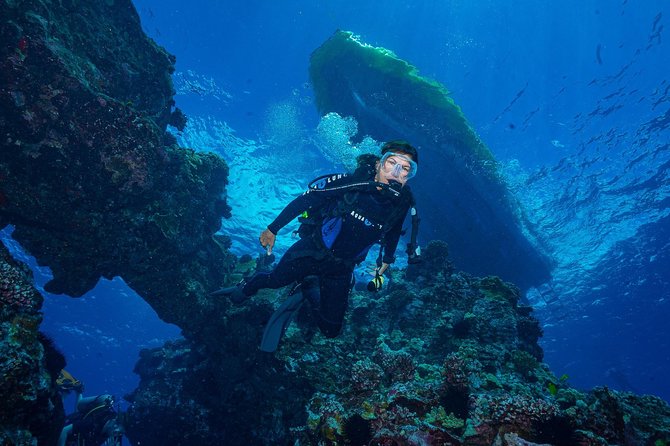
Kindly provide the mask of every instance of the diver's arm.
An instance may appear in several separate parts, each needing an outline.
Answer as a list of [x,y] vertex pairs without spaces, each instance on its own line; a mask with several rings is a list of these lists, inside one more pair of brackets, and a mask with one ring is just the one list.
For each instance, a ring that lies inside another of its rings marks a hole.
[[328,198],[328,194],[321,194],[311,193],[311,195],[309,190],[296,198],[287,205],[277,217],[260,235],[259,239],[260,243],[267,251],[267,255],[271,255],[276,239],[276,235],[280,229],[306,210],[321,206]]
[[[384,248],[382,260],[382,265],[380,268],[381,271],[385,271],[387,267],[395,261],[395,254],[402,231],[402,227],[409,208],[402,214],[402,218],[399,218],[395,225],[388,231],[384,238]],[[381,269],[385,265],[387,266],[381,270]],[[378,273],[382,275],[382,272]]]
[[288,204],[272,223],[267,227],[275,236],[281,228],[305,211],[321,207],[326,203],[343,195],[354,187],[358,187],[368,183],[354,183],[348,175],[334,175],[329,178],[323,178],[323,186],[312,186],[306,191]]
[[318,208],[333,197],[343,193],[339,191],[317,191],[310,189],[290,202],[267,228],[271,232],[276,235],[280,229],[287,225],[292,220],[308,209]]

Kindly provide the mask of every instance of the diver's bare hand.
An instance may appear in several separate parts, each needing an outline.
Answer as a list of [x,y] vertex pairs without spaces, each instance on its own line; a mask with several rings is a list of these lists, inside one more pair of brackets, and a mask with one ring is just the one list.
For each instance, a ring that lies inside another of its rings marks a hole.
[[377,267],[373,265],[371,265],[368,269],[368,273],[374,277],[381,276],[382,276],[389,267],[390,265],[386,263],[382,263],[381,266]]
[[267,255],[270,255],[275,244],[276,235],[269,230],[270,229],[265,229],[260,235],[259,239],[262,246],[267,249]]

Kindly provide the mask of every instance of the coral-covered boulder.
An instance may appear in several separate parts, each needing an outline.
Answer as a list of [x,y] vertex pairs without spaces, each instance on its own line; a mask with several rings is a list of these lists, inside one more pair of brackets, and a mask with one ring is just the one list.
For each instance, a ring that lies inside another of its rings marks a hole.
[[[226,201],[227,166],[220,157],[178,147],[166,128],[168,124],[183,128],[186,117],[174,108],[172,80],[174,58],[143,34],[136,11],[130,0],[95,2],[34,0],[0,2],[0,220],[0,227],[14,225],[13,238],[54,274],[44,289],[77,297],[94,287],[100,278],[121,277],[151,305],[162,319],[180,326],[186,336],[198,337],[206,326],[216,333],[222,303],[208,299],[207,292],[225,282],[233,260],[227,251],[227,239],[214,235],[229,210]],[[2,247],[2,304],[0,308],[2,335],[2,372],[0,414],[3,432],[17,444],[30,444],[32,437],[42,444],[53,444],[63,421],[62,406],[51,378],[65,363],[39,334],[41,297]],[[217,343],[216,338],[205,334],[200,339]]]
[[0,243],[0,445],[55,444],[64,420],[64,411],[61,397],[56,389],[55,381],[61,368],[65,365],[64,359],[38,330],[42,317],[39,311],[42,305],[43,298],[33,286],[32,276],[25,267],[14,260],[5,246]]
[[127,398],[131,403],[127,416],[127,436],[135,444],[150,446],[173,444],[209,444],[216,445],[285,444],[285,440],[291,437],[291,428],[304,422],[304,405],[312,390],[310,384],[289,371],[285,364],[258,350],[259,338],[253,336],[260,324],[250,323],[252,318],[261,319],[252,313],[259,313],[263,319],[269,317],[267,305],[254,306],[239,313],[228,314],[226,329],[217,335],[222,347],[217,353],[185,340],[169,343],[161,348],[143,351],[135,369],[141,380],[139,387]]

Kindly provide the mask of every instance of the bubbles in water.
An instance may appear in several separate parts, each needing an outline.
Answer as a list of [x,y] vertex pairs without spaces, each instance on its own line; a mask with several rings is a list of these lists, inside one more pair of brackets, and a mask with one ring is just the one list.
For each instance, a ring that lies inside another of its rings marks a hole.
[[370,136],[366,136],[361,142],[355,145],[355,149],[358,151],[357,155],[368,153],[372,153],[379,154],[381,147],[382,143],[377,141]]
[[357,156],[364,153],[378,153],[380,144],[372,138],[367,136],[358,144],[351,143],[351,139],[358,133],[358,128],[357,121],[352,117],[341,117],[338,113],[331,112],[322,117],[316,129],[314,139],[315,144],[323,154],[325,158],[335,165],[342,165],[349,170],[355,169]]
[[303,124],[302,114],[297,104],[292,101],[288,100],[277,103],[271,105],[266,112],[265,119],[263,126],[263,138],[267,143],[280,152],[295,153],[296,150],[301,150],[306,141],[306,130]]

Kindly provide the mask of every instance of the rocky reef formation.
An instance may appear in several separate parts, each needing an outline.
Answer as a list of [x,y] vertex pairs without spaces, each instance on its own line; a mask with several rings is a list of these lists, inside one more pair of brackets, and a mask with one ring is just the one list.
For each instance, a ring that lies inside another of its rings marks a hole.
[[59,372],[65,364],[65,358],[53,347],[52,342],[38,331],[42,318],[39,311],[43,301],[41,294],[33,287],[33,277],[24,265],[17,263],[4,245],[0,244],[0,444],[6,445],[55,444],[63,424],[65,416],[61,397],[56,389],[55,382]]
[[342,116],[352,116],[358,121],[359,137],[369,135],[378,140],[407,139],[420,149],[420,174],[413,180],[412,185],[422,216],[422,226],[436,238],[449,241],[454,261],[464,270],[477,275],[497,275],[523,288],[544,283],[549,280],[550,262],[542,250],[531,226],[526,222],[518,204],[509,193],[497,167],[493,154],[477,135],[445,87],[438,83],[420,76],[417,69],[385,48],[373,47],[362,42],[350,32],[338,31],[311,55],[309,70],[318,109],[322,116],[333,111]]
[[51,267],[54,278],[44,286],[47,291],[79,296],[94,287],[99,278],[121,277],[154,307],[161,318],[192,332],[212,310],[203,294],[223,281],[226,271],[225,240],[211,237],[219,229],[221,217],[229,214],[225,192],[228,170],[221,157],[179,148],[165,131],[168,124],[182,128],[186,117],[174,106],[171,78],[174,58],[143,34],[131,0],[92,2],[38,0],[23,2],[3,1],[0,5],[0,187],[0,226],[15,225],[13,235],[41,264]]
[[227,309],[225,332],[218,336],[222,346],[216,353],[185,341],[143,352],[136,370],[141,378],[140,387],[131,397],[129,438],[144,445],[175,444],[216,444],[225,439],[225,444],[368,445],[595,445],[659,445],[670,440],[670,408],[659,398],[615,392],[602,387],[587,393],[570,388],[567,377],[556,378],[542,362],[542,352],[537,342],[542,332],[530,308],[519,304],[519,289],[494,277],[477,278],[454,270],[445,243],[433,242],[425,249],[424,265],[394,272],[390,285],[377,295],[354,292],[344,332],[338,339],[328,340],[318,333],[305,306],[287,332],[281,348],[274,356],[257,351],[264,324],[283,293],[261,293],[246,305]]
[[[100,278],[120,276],[155,309],[162,319],[179,325],[193,339],[202,324],[217,325],[217,303],[206,299],[206,292],[222,283],[230,270],[225,237],[215,237],[221,217],[229,214],[225,192],[228,170],[222,158],[178,147],[166,127],[184,128],[186,118],[174,105],[171,78],[175,59],[143,34],[131,0],[96,2],[34,0],[0,2],[0,227],[14,225],[13,236],[41,265],[50,267],[54,278],[44,286],[50,292],[79,296],[92,288]],[[53,444],[64,420],[62,404],[51,378],[65,364],[63,359],[39,333],[41,296],[33,289],[20,267],[11,262],[3,245],[1,266],[2,382],[0,389],[1,444]]]

